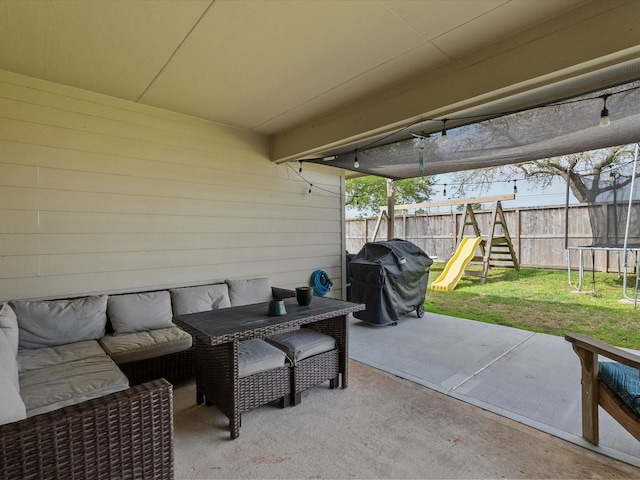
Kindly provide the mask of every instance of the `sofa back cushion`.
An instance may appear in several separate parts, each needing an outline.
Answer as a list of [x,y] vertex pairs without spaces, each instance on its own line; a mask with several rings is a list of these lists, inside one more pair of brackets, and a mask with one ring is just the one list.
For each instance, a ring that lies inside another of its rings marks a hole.
[[16,359],[9,350],[9,341],[4,333],[0,328],[0,425],[18,421],[26,418],[26,407],[19,393],[17,366]]
[[231,305],[236,306],[244,305],[267,302],[273,299],[273,293],[267,278],[257,278],[253,279],[247,279],[225,280],[225,282],[228,286]]
[[90,296],[72,300],[38,301],[13,301],[9,302],[16,315],[19,329],[19,348],[39,348],[66,344],[89,340],[96,340],[104,336],[107,318],[106,314],[107,298],[106,294],[98,296]]
[[[16,356],[13,352],[13,349],[7,337],[2,329],[0,329],[0,366],[4,371],[13,384],[14,388],[19,392],[20,391],[18,365]],[[1,402],[0,404],[0,409],[3,408]],[[0,388],[4,387],[1,384]]]
[[178,315],[213,310],[221,308],[227,308],[231,306],[228,287],[226,283],[217,284],[189,287],[170,289],[171,298],[174,315]]
[[172,327],[172,313],[170,293],[166,291],[161,291],[109,296],[107,303],[107,313],[115,334],[120,334]]
[[8,303],[2,303],[0,306],[0,330],[3,331],[7,338],[13,352],[14,358],[17,354],[19,341],[19,330],[17,320],[15,313]]

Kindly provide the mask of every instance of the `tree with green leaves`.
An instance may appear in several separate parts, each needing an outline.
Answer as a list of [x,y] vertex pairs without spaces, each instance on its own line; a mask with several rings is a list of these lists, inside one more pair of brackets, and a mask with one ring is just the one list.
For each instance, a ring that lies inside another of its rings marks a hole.
[[[387,206],[387,187],[385,178],[374,176],[365,176],[346,181],[346,205],[358,210],[360,217],[370,216],[375,217],[379,214],[381,206]],[[433,187],[434,181],[432,177],[416,177],[416,178],[394,181],[395,204],[408,204],[428,202],[433,194]]]

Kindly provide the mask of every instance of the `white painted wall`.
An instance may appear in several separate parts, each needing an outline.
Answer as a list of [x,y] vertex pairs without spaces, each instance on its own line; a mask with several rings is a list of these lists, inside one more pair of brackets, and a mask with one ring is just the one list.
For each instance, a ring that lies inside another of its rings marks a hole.
[[335,283],[330,296],[341,297],[344,248],[342,191],[344,180],[339,170],[306,164],[302,175],[314,185],[310,197],[308,184],[298,175],[298,165],[275,165],[268,160],[268,139],[240,130],[98,94],[0,71],[0,299],[45,298],[102,292],[133,291],[243,277],[268,276],[272,285],[290,287],[306,284],[315,268],[326,270]]

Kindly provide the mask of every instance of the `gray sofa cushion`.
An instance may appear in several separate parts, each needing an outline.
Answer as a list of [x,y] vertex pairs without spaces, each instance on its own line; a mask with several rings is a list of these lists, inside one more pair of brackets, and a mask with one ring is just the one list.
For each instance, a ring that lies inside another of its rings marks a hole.
[[[12,382],[14,387],[18,392],[20,391],[17,359],[12,347],[3,329],[0,329],[0,368],[2,368]],[[0,384],[0,388],[4,387]],[[1,403],[0,408],[2,408]]]
[[179,315],[199,312],[213,310],[221,308],[227,308],[231,306],[228,287],[226,283],[170,289],[171,298],[174,315]]
[[25,405],[15,385],[12,375],[5,370],[5,365],[0,362],[0,425],[14,422],[26,418],[26,410]]
[[283,351],[260,339],[249,339],[251,340],[240,341],[238,348],[238,376],[241,378],[272,369],[282,367],[287,364],[287,358]]
[[231,305],[235,307],[243,305],[267,302],[273,299],[272,289],[267,278],[257,278],[253,279],[247,279],[225,280],[225,282],[228,286]]
[[107,303],[107,311],[109,319],[116,335],[172,327],[172,316],[171,299],[168,291],[157,291],[141,293],[109,296]]
[[332,350],[337,347],[334,337],[324,333],[308,328],[302,328],[297,330],[288,332],[281,333],[270,336],[267,340],[275,345],[276,347],[281,348],[294,363],[305,358]]
[[126,377],[107,355],[100,357],[93,357],[77,361],[29,371],[20,375],[21,395],[27,409],[27,416],[31,416],[60,408],[64,406],[76,404],[92,398],[95,398],[128,388],[129,384]]
[[9,301],[10,305],[16,314],[19,328],[19,348],[37,348],[67,344],[88,340],[96,340],[104,336],[106,324],[106,310],[107,298],[105,294],[98,296],[90,296],[73,300],[37,301]]
[[174,353],[188,349],[192,346],[192,336],[179,328],[173,327],[119,335],[114,335],[108,334],[100,340],[100,343],[109,356],[113,359],[116,364],[123,364]]
[[19,373],[73,362],[93,357],[105,357],[106,353],[96,340],[91,340],[82,342],[52,347],[45,347],[37,349],[23,349],[19,350],[17,358]]
[[14,356],[17,354],[19,342],[19,329],[15,313],[8,303],[2,303],[0,306],[0,328],[5,334],[13,350]]

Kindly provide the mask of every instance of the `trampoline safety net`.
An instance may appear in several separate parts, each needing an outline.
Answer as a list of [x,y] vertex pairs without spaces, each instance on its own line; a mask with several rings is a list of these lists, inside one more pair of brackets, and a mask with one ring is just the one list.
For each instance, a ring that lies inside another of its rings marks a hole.
[[640,249],[640,187],[637,183],[637,148],[634,160],[616,166],[606,171],[590,175],[580,175],[587,192],[589,221],[592,232],[592,243],[584,247],[620,249],[626,247],[630,249]]

